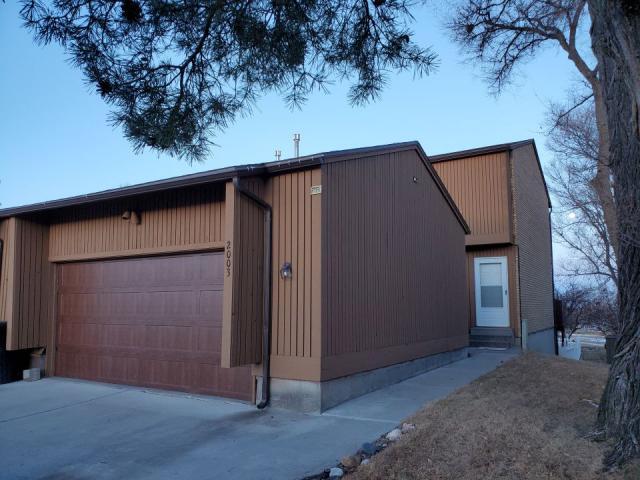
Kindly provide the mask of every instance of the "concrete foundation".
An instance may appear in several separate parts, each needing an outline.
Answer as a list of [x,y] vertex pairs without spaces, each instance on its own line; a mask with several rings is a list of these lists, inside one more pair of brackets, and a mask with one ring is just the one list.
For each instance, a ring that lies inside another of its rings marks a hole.
[[[456,351],[445,352],[386,367],[322,382],[303,381],[274,378],[270,379],[270,406],[284,408],[307,413],[320,413],[346,401],[357,397],[462,359],[468,356],[467,347]],[[261,390],[262,377],[258,377],[258,397]],[[259,404],[262,398],[256,398]]]
[[529,333],[527,341],[527,349],[533,351],[550,354],[555,354],[554,340],[555,341],[554,329],[552,326],[551,328],[539,331]]

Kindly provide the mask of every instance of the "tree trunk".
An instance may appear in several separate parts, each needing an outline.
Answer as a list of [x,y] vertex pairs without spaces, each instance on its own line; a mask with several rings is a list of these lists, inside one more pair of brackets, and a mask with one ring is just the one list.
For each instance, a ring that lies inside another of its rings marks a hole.
[[[606,112],[606,107],[601,80],[598,74],[588,66],[578,51],[574,39],[567,42],[561,39],[560,44],[567,51],[569,59],[573,62],[577,69],[591,87],[593,93],[595,109],[595,117],[599,140],[596,174],[592,180],[592,184],[603,210],[604,221],[610,242],[616,259],[618,255],[618,221],[611,179],[610,156],[610,135]],[[579,7],[576,14],[579,18],[583,8]]]
[[592,182],[593,187],[597,195],[603,210],[603,216],[609,238],[616,260],[618,256],[618,221],[611,180],[610,157],[610,136],[606,114],[606,108],[603,96],[601,83],[598,78],[592,85],[594,96],[595,113],[599,140],[598,157],[598,162],[596,168],[596,174]]
[[622,324],[622,333],[617,343],[608,381],[601,401],[598,416],[598,426],[604,437],[614,442],[613,447],[604,460],[606,466],[619,465],[640,453],[640,237],[639,233],[640,220],[640,6],[636,0],[589,0],[589,9],[592,19],[591,35],[594,52],[597,58],[610,138],[610,162],[613,175],[618,221],[618,252],[620,316]]

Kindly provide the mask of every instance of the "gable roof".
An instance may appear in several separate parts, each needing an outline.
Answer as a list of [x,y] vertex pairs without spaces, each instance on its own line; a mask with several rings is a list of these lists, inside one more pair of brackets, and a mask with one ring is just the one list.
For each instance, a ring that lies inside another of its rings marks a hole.
[[235,177],[266,176],[318,166],[323,164],[360,158],[376,154],[391,153],[409,150],[416,151],[466,233],[470,231],[466,222],[432,165],[429,159],[418,141],[405,142],[366,147],[331,151],[276,161],[228,167],[154,181],[87,194],[10,208],[0,209],[0,219],[23,214],[44,212],[66,207],[84,205],[108,200],[133,197],[144,194],[160,192],[186,187],[228,181]]
[[548,203],[550,209],[552,206],[551,201],[543,170],[541,166],[540,159],[534,138],[525,140],[512,142],[487,146],[448,153],[430,156],[429,158],[432,163],[436,163],[446,161],[450,161],[477,156],[486,155],[503,152],[510,152],[515,149],[531,145],[533,148],[537,164],[543,183]]

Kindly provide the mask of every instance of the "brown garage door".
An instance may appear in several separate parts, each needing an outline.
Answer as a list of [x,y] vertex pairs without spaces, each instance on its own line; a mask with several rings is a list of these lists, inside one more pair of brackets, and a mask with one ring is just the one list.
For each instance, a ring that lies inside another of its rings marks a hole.
[[222,253],[197,254],[64,264],[59,267],[56,375],[114,383],[118,383],[225,396],[249,400],[252,396],[252,379],[249,367],[228,369],[220,368],[223,280]]

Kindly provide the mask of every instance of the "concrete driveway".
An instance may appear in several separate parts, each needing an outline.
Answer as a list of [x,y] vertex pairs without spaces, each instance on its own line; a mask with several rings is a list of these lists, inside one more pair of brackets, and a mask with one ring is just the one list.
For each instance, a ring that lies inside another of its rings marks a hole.
[[0,478],[23,479],[173,479],[177,478],[220,479],[298,479],[335,465],[343,455],[354,453],[364,442],[373,440],[388,431],[427,402],[440,398],[494,368],[503,361],[516,355],[515,351],[474,351],[471,357],[342,404],[321,415],[310,415],[268,408],[262,412],[247,404],[211,397],[203,397],[50,377],[34,383],[20,382],[0,386]]

